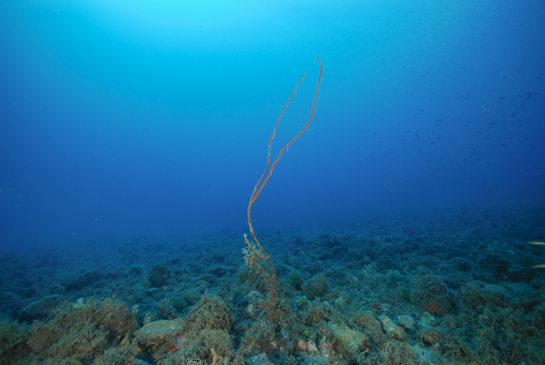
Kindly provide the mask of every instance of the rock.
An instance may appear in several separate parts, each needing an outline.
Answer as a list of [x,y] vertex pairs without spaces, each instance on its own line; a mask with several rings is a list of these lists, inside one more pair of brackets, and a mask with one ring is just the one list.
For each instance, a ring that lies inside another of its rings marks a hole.
[[435,302],[430,302],[425,306],[425,310],[431,314],[443,314],[448,311],[447,310]]
[[332,333],[333,334],[335,346],[338,352],[344,355],[352,356],[356,356],[360,352],[370,347],[369,341],[365,334],[351,329],[343,325],[339,324],[332,324],[328,326]]
[[33,320],[46,318],[50,315],[51,311],[61,304],[63,296],[58,294],[54,294],[45,297],[39,300],[30,303],[20,312],[18,316],[20,321],[25,321],[29,322]]
[[403,342],[408,340],[408,337],[404,329],[394,323],[388,316],[384,315],[380,315],[378,318],[382,325],[385,331],[394,339],[399,341],[403,341]]
[[335,300],[334,305],[337,308],[341,308],[345,306],[346,306],[346,302],[343,297],[344,296],[340,296]]
[[136,359],[135,362],[136,365],[151,365],[151,364],[143,360]]
[[248,293],[244,298],[245,303],[250,303],[256,305],[260,304],[262,301],[266,300],[265,296],[260,293],[257,291],[252,291]]
[[210,283],[204,280],[201,280],[194,284],[194,289],[198,291],[202,294],[203,294],[207,291],[210,286]]
[[221,277],[229,273],[229,267],[228,267],[224,265],[214,265],[207,270],[207,273],[211,274],[217,277]]
[[324,336],[320,342],[319,346],[321,354],[326,358],[329,358],[334,355],[334,353],[333,344],[330,342],[328,342],[326,337]]
[[254,318],[258,316],[263,310],[263,302],[265,298],[262,294],[256,291],[251,291],[244,299],[246,306],[246,313],[249,318]]
[[52,294],[57,294],[61,295],[65,294],[65,289],[62,285],[55,283],[48,288],[49,293]]
[[190,306],[194,305],[200,301],[202,294],[198,291],[194,289],[187,289],[189,290],[184,290],[182,293],[183,298],[187,301]]
[[139,330],[135,333],[139,344],[142,346],[146,346],[157,345],[163,342],[167,341],[171,338],[179,334],[182,330],[183,323],[180,319],[171,321],[165,320],[161,320],[149,323],[145,325]]
[[84,302],[84,298],[78,298],[72,305],[73,308],[76,309],[85,308],[86,306]]
[[318,352],[318,349],[316,345],[313,341],[309,340],[308,342],[307,340],[307,347],[308,351],[314,352]]
[[399,315],[401,316],[397,316],[396,321],[397,324],[404,328],[408,330],[414,330],[416,326],[416,322],[413,317],[412,317],[408,315]]
[[431,328],[424,328],[419,334],[419,340],[428,346],[432,346],[436,344],[444,337],[442,333],[438,330]]
[[249,318],[255,318],[263,311],[263,307],[260,305],[255,305],[251,303],[246,306],[246,313]]
[[319,262],[313,262],[313,263],[309,265],[304,269],[307,271],[312,274],[318,273],[318,272],[322,271],[322,264]]
[[418,325],[421,327],[430,327],[432,323],[435,319],[435,317],[431,314],[427,312],[423,312],[418,322]]
[[246,364],[251,365],[273,365],[273,363],[269,361],[266,354],[264,353],[261,354],[253,357],[252,357],[246,360]]
[[332,362],[331,359],[325,357],[319,353],[316,353],[305,355],[301,357],[301,362],[299,362],[299,364],[304,365],[337,365],[340,363],[336,362]]
[[392,305],[388,303],[381,303],[380,306],[380,310],[384,312],[388,312],[392,310]]

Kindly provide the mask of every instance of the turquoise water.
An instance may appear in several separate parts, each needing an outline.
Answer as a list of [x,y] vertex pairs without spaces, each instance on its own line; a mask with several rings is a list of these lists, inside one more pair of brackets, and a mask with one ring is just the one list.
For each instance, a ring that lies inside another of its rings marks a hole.
[[1,239],[4,245],[63,244],[222,229],[246,230],[245,210],[255,183],[266,166],[268,140],[279,114],[303,73],[307,75],[280,123],[272,150],[274,157],[308,120],[319,70],[317,56],[321,56],[324,72],[314,120],[306,133],[287,151],[254,210],[256,226],[276,226],[394,212],[481,205],[543,202],[543,102],[542,4],[537,1],[513,2],[467,1],[433,3],[397,1],[235,2],[163,1],[159,3],[90,1],[68,2],[6,1],[1,6],[2,80]]

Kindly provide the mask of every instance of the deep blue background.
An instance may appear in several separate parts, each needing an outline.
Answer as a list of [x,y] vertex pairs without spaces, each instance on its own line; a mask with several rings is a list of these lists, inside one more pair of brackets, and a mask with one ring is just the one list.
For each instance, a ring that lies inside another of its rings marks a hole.
[[266,166],[268,139],[283,107],[304,71],[307,75],[280,123],[273,145],[273,157],[308,121],[319,71],[318,54],[324,67],[315,116],[307,131],[285,153],[252,210],[255,229],[379,214],[508,205],[541,204],[545,203],[545,176],[544,3],[538,0],[428,1],[21,1],[0,1],[0,249],[5,250],[22,247],[107,241],[112,239],[203,232],[225,228],[241,232],[247,230],[246,209],[254,186]]

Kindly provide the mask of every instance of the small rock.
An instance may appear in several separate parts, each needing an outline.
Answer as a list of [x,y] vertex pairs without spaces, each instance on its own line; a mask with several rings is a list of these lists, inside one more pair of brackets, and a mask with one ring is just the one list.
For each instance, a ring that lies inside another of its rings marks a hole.
[[347,304],[342,296],[340,296],[335,300],[334,304],[336,308],[341,308],[345,306]]
[[447,312],[447,310],[435,302],[430,302],[425,306],[425,310],[431,314],[443,314]]
[[246,308],[246,312],[249,318],[254,318],[258,316],[262,311],[262,307],[258,305],[254,305],[253,303],[249,303]]
[[228,267],[224,265],[214,265],[207,270],[207,272],[217,277],[221,277],[229,273],[229,267]]
[[182,293],[183,298],[187,301],[189,305],[194,305],[200,301],[202,294],[198,291],[194,289],[187,289],[189,290],[184,290]]
[[406,329],[410,330],[414,330],[416,326],[416,322],[413,317],[412,317],[408,315],[399,315],[401,316],[397,316],[396,320],[397,324]]
[[330,358],[334,353],[333,347],[332,343],[328,342],[326,336],[325,338],[324,336],[320,342],[320,346],[319,344],[321,354],[326,358]]
[[385,331],[394,339],[399,341],[403,341],[403,342],[408,340],[408,337],[404,329],[394,323],[388,316],[384,315],[380,315],[378,318],[382,325]]
[[440,341],[443,336],[441,332],[435,329],[431,328],[425,328],[420,332],[419,336],[419,340],[428,346],[431,346],[436,344]]
[[322,271],[322,264],[319,262],[313,262],[313,263],[306,267],[305,270],[312,274]]
[[307,347],[308,351],[314,352],[318,352],[318,349],[316,345],[313,341],[309,340],[308,342],[307,340]]
[[256,291],[251,291],[244,299],[246,306],[246,312],[249,318],[254,318],[262,312],[263,308],[263,302],[265,298],[262,294]]
[[135,363],[137,365],[151,365],[151,364],[143,360],[137,359],[136,358]]
[[432,323],[435,319],[435,317],[431,314],[427,312],[423,312],[418,322],[418,325],[421,327],[430,327]]
[[388,303],[382,303],[380,304],[380,308],[383,312],[387,312],[391,311],[392,307],[392,305]]
[[246,364],[251,365],[273,365],[273,363],[269,361],[266,354],[264,353],[261,354],[253,357],[252,357],[246,360]]

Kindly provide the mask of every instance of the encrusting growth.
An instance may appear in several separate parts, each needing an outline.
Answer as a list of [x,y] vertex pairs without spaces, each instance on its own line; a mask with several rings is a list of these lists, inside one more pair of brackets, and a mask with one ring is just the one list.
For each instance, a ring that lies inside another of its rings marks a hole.
[[[252,206],[270,177],[276,164],[279,160],[284,152],[294,141],[298,139],[308,126],[313,118],[314,111],[323,68],[318,56],[320,68],[319,76],[310,117],[308,121],[299,133],[282,149],[274,162],[270,165],[271,155],[271,145],[280,120],[300,84],[306,75],[304,74],[292,93],[280,115],[275,126],[269,142],[267,168],[255,186],[247,211],[249,228],[253,238],[255,245],[249,241],[246,234],[244,234],[244,239],[247,246],[243,251],[247,264],[255,268],[264,279],[269,289],[268,299],[265,308],[271,317],[273,318],[276,299],[276,273],[275,268],[269,256],[260,244],[256,237],[252,224],[250,215]],[[261,262],[270,265],[270,270],[265,268],[260,265]]]

